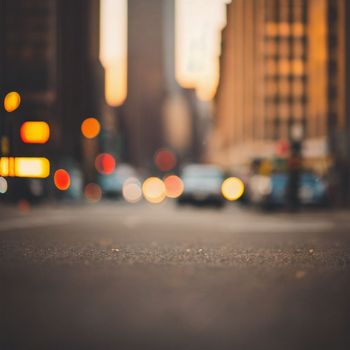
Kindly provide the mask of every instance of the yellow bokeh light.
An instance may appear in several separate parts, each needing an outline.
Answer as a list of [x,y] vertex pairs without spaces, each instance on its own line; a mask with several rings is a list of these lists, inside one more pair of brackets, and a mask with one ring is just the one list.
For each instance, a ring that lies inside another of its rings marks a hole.
[[84,120],[81,126],[81,131],[84,137],[89,138],[87,139],[92,139],[98,136],[100,132],[101,128],[99,121],[95,118],[94,118],[91,117]]
[[7,177],[7,176],[12,177],[42,178],[47,178],[50,174],[50,163],[47,158],[39,157],[0,157],[0,176]]
[[13,177],[17,176],[16,171],[15,157],[1,157],[0,160],[0,176],[4,176],[5,177],[10,176],[8,177]]
[[50,174],[50,163],[48,159],[40,157],[14,157],[15,165],[15,177],[41,178],[47,178]]
[[237,199],[241,198],[244,193],[244,183],[238,178],[234,177],[231,177],[226,179],[223,183],[221,188],[222,194],[227,200],[232,201],[239,200]]
[[161,179],[154,177],[150,177],[144,181],[142,188],[142,191],[145,198],[148,202],[155,204],[161,203],[166,197],[166,189],[164,183]]
[[5,177],[10,175],[10,158],[8,157],[1,157],[0,160],[0,176],[5,176]]
[[46,122],[38,121],[29,121],[22,124],[20,131],[21,138],[24,143],[37,144],[42,144],[46,143],[49,139],[50,135],[50,130],[49,126]]
[[21,102],[21,98],[18,92],[10,92],[5,96],[4,103],[4,107],[7,112],[13,112],[19,107]]

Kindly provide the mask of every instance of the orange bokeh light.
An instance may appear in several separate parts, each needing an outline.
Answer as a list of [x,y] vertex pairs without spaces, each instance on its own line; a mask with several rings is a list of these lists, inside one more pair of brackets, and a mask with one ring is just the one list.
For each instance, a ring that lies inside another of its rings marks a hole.
[[49,126],[46,122],[38,121],[29,121],[23,123],[20,130],[20,134],[21,138],[24,143],[37,144],[44,144],[49,140],[50,134],[50,130]]
[[95,165],[96,169],[100,174],[107,175],[111,174],[115,169],[116,165],[116,161],[114,157],[110,154],[106,153],[102,153],[97,156],[95,161]]
[[167,149],[161,149],[156,152],[154,159],[154,161],[158,169],[164,172],[168,171],[172,169],[176,166],[176,158],[175,154],[171,151]]
[[54,175],[54,183],[57,189],[58,189],[62,191],[67,191],[70,186],[70,182],[71,182],[69,173],[65,170],[64,169],[60,169],[56,171]]
[[178,176],[174,175],[169,175],[171,176],[167,176],[164,180],[164,182],[166,189],[166,193],[167,197],[172,198],[177,198],[181,196],[184,190],[184,186],[183,182]]
[[18,92],[12,91],[14,92],[10,92],[5,96],[4,103],[4,107],[7,112],[14,112],[19,107],[21,102],[21,98]]
[[100,132],[101,128],[99,121],[95,118],[94,118],[91,117],[84,120],[81,126],[81,131],[85,138],[92,139],[98,136]]

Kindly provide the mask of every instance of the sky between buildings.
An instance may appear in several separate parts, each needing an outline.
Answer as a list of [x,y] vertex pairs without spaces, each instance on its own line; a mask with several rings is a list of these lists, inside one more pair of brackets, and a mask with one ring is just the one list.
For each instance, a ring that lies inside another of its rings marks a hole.
[[[231,0],[176,0],[176,78],[180,85],[187,88],[195,88],[200,99],[211,100],[217,90],[219,75],[220,33],[226,22],[226,4]],[[113,106],[121,105],[127,96],[127,0],[101,0],[101,36],[100,59],[106,71],[106,101]]]

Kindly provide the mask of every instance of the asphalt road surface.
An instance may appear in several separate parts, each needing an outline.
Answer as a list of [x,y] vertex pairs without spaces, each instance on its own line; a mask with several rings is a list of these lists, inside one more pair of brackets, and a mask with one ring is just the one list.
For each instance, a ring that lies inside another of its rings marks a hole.
[[187,208],[177,209],[171,204],[156,206],[142,204],[133,206],[119,203],[105,203],[97,205],[69,205],[47,206],[30,209],[22,207],[22,211],[0,207],[0,350],[73,350],[88,349],[217,350],[266,349],[270,350],[331,349],[350,350],[350,216],[348,212],[285,214],[261,214],[229,205],[224,210]]

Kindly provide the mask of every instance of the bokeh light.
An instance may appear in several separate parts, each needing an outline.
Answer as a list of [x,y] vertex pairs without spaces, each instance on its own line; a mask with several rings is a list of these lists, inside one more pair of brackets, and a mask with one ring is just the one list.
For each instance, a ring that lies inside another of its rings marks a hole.
[[148,202],[155,204],[161,203],[166,197],[166,189],[163,181],[160,179],[156,177],[150,177],[144,181],[142,188],[142,191],[145,198]]
[[47,158],[39,157],[0,157],[0,175],[4,177],[7,176],[15,177],[34,178],[47,178],[50,174],[50,162]]
[[91,203],[96,203],[100,201],[102,197],[102,191],[99,185],[98,185],[94,183],[90,183],[85,186],[84,193],[86,200]]
[[92,139],[98,136],[100,132],[101,128],[99,121],[95,118],[94,118],[91,117],[84,120],[81,126],[81,131],[84,137],[85,137],[88,139]]
[[166,189],[166,193],[167,197],[172,198],[177,198],[181,196],[184,190],[184,186],[183,182],[178,176],[174,175],[169,175],[171,176],[167,176],[164,180],[164,184]]
[[20,134],[21,138],[24,143],[35,144],[44,144],[49,140],[50,134],[50,130],[49,126],[46,122],[40,121],[30,121],[23,123],[20,130]]
[[154,157],[154,161],[158,169],[164,172],[172,170],[176,165],[176,158],[175,154],[171,150],[165,149],[161,149],[156,152],[156,153]]
[[14,162],[15,176],[19,177],[38,178],[47,178],[50,174],[50,163],[47,158],[39,157],[15,157]]
[[221,188],[223,196],[228,200],[230,201],[234,201],[239,199],[244,193],[244,183],[239,178],[233,177],[231,177],[226,179],[223,183]]
[[19,107],[21,102],[21,98],[18,92],[10,92],[5,96],[4,103],[4,107],[7,112],[14,112]]
[[5,178],[1,177],[0,178],[0,194],[5,194],[7,192],[8,188],[8,184]]
[[140,201],[142,197],[142,192],[141,185],[140,181],[137,178],[133,177],[129,177],[123,184],[122,193],[125,200],[130,203],[136,203]]
[[70,182],[71,182],[69,173],[65,170],[63,169],[59,169],[55,172],[54,177],[54,183],[57,189],[64,191],[68,190],[70,186]]
[[0,175],[3,176],[14,176],[14,158],[12,157],[1,157],[0,160]]
[[110,154],[106,153],[102,153],[97,156],[95,161],[95,165],[96,169],[100,174],[107,175],[111,174],[115,169],[116,165],[116,162],[114,157]]

